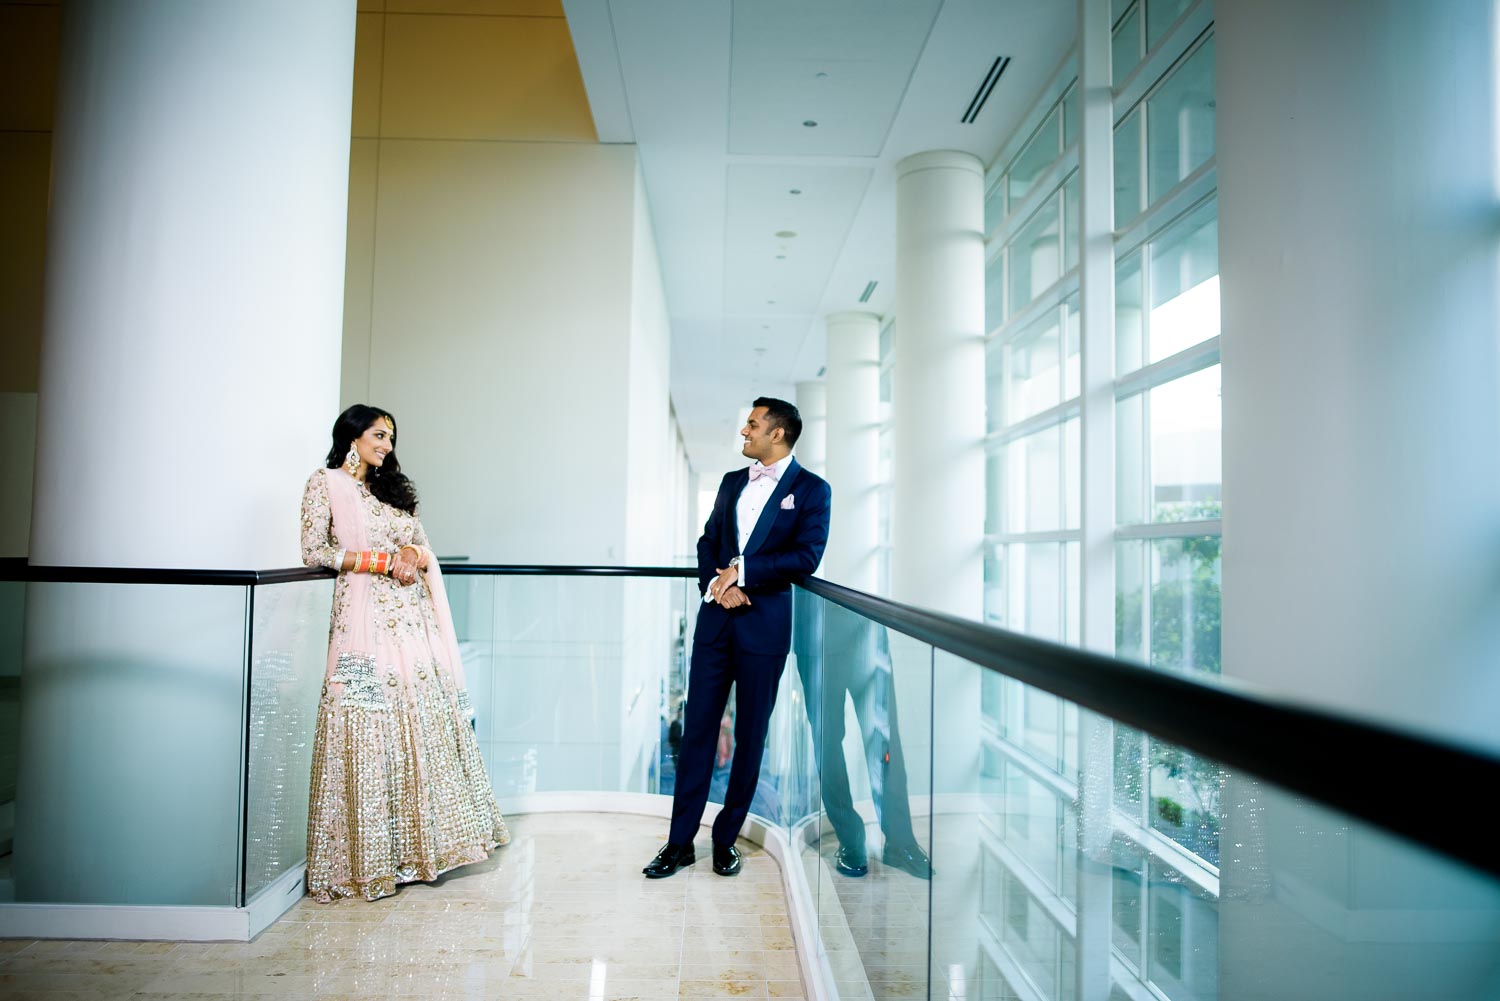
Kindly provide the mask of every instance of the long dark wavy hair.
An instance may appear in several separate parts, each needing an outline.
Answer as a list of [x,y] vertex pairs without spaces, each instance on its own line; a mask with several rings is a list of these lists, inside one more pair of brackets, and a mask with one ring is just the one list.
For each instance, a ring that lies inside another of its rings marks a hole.
[[388,420],[392,428],[391,443],[393,447],[381,466],[368,466],[365,485],[378,500],[414,515],[419,501],[414,484],[400,469],[395,450],[397,436],[395,419],[387,410],[363,404],[355,404],[344,411],[336,420],[332,430],[332,445],[327,457],[326,466],[331,469],[342,468],[353,441],[381,419]]

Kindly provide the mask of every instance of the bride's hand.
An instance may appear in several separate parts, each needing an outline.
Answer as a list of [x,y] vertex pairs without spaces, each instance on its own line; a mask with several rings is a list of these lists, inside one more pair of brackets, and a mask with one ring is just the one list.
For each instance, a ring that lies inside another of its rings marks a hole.
[[398,553],[391,572],[391,577],[404,586],[408,586],[415,582],[418,570],[418,554],[414,549],[408,548],[402,550]]

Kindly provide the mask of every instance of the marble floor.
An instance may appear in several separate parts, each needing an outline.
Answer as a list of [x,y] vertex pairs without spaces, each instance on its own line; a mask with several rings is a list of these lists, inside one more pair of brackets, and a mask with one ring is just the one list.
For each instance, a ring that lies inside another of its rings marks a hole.
[[540,814],[509,818],[514,841],[486,862],[450,873],[434,884],[410,884],[386,900],[319,905],[305,899],[251,943],[168,943],[0,940],[0,999],[72,1001],[238,998],[368,999],[372,997],[618,999],[804,998],[779,867],[764,851],[741,841],[745,870],[732,880],[715,876],[706,857],[707,831],[699,838],[700,862],[668,879],[648,881],[638,872],[665,840],[666,820],[601,814]]

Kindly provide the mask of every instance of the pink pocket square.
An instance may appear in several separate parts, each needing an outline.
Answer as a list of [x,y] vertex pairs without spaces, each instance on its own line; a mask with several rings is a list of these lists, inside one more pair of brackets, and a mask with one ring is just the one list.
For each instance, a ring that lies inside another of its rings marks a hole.
[[781,503],[780,507],[784,510],[791,510],[795,508],[794,498],[794,494],[788,494]]

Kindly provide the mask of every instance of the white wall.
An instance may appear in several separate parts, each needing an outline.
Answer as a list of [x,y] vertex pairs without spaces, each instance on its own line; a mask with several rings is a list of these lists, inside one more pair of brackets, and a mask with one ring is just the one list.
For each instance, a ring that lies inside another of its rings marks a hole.
[[1492,707],[1500,695],[1500,356],[1500,259],[1495,14],[1490,0],[1453,0],[1437,4],[1232,0],[1218,5],[1218,138],[1223,326],[1224,671],[1294,695],[1500,748]]
[[[1500,340],[1500,189],[1497,184],[1496,12],[1490,0],[1413,4],[1389,0],[1217,0],[1217,149],[1223,320],[1223,671],[1299,698],[1497,749],[1500,742],[1493,709],[1500,695]],[[1493,994],[1496,893],[1465,871],[1241,774],[1226,791],[1221,876],[1219,983],[1224,1001],[1308,997],[1330,968],[1342,969],[1341,992],[1362,998],[1475,997]],[[1421,797],[1422,776],[1391,775],[1391,795]]]
[[[655,564],[671,562],[684,496],[673,494],[678,466],[668,388],[670,332],[650,219],[634,147],[568,142],[356,139],[352,157],[342,399],[388,407],[398,419],[400,460],[422,493],[421,516],[438,553],[494,563]],[[481,714],[480,738],[501,796],[538,790],[639,788],[656,755],[663,679],[670,663],[674,581],[526,577],[486,583],[470,577],[452,589],[465,608],[466,666]]]

